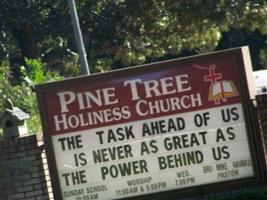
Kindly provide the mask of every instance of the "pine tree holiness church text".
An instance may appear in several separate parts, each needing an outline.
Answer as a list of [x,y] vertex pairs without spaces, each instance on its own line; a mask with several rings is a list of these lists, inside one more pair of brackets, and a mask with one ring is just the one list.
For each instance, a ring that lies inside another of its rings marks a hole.
[[[60,104],[61,114],[53,116],[55,131],[65,130],[82,127],[88,127],[94,125],[131,119],[133,110],[139,117],[145,117],[153,114],[164,113],[181,110],[185,110],[203,105],[200,93],[189,94],[192,89],[190,83],[188,74],[181,74],[181,75],[165,77],[158,80],[152,80],[144,81],[141,79],[135,79],[124,81],[123,86],[128,93],[123,95],[130,95],[133,102],[135,102],[135,108],[130,108],[127,104],[127,102],[120,102],[116,95],[120,92],[116,87],[109,87],[95,90],[76,93],[70,90],[57,93]],[[69,114],[70,111],[69,106],[74,106],[82,113],[76,114]],[[168,95],[172,95],[175,94],[176,96],[168,98],[163,98]],[[106,109],[100,109],[105,106],[110,106]],[[155,97],[158,100],[150,100]],[[91,111],[89,110],[96,109],[98,111]],[[87,109],[89,112],[82,112]],[[185,95],[181,95],[186,92],[188,93]],[[143,91],[142,93],[138,91]]]

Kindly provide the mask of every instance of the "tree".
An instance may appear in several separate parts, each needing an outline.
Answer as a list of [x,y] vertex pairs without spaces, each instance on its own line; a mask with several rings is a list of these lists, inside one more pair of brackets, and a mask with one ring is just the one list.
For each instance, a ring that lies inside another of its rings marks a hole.
[[[162,58],[175,57],[186,50],[200,53],[214,50],[221,38],[223,33],[227,32],[233,28],[251,31],[257,30],[266,35],[267,20],[266,1],[237,1],[233,0],[209,1],[198,0],[192,1],[177,1],[173,0],[165,1],[160,0],[136,1],[126,0],[124,1],[99,1],[96,5],[89,1],[79,4],[79,10],[85,38],[89,38],[86,44],[92,65],[97,66],[99,62],[101,67],[104,63],[111,64],[112,68],[118,68],[133,65],[161,60]],[[86,11],[91,10],[95,15],[91,16],[85,15]]]
[[236,29],[231,28],[229,31],[222,33],[222,37],[216,49],[224,49],[242,46],[247,45],[250,47],[250,52],[252,59],[252,64],[254,68],[254,69],[258,69],[267,68],[267,62],[266,64],[267,58],[267,47],[266,49],[267,34],[265,35],[263,34],[257,29],[253,31],[249,31],[244,29],[243,28],[238,30]]
[[[188,1],[166,0],[89,0],[80,0],[76,2],[88,57],[89,64],[95,71],[108,70],[157,61],[168,58],[176,57],[186,52],[200,53],[214,50],[224,34],[233,29],[252,32],[257,31],[263,35],[267,35],[267,3],[263,0],[220,0],[210,1],[198,0]],[[17,65],[25,64],[24,57],[31,58],[41,57],[47,69],[56,70],[65,76],[76,75],[80,72],[77,57],[76,48],[67,2],[63,0],[27,0],[22,1],[8,0],[1,0],[0,5],[1,48],[0,53],[1,59],[7,58]],[[266,44],[261,47],[266,49]]]
[[[70,22],[65,1],[54,1],[30,0],[24,1],[8,0],[0,1],[0,23],[1,33],[0,52],[1,60],[8,59],[13,67],[13,71],[17,78],[20,74],[20,65],[26,65],[25,58],[32,59],[41,57],[43,61],[48,69],[57,70],[61,72],[66,72],[66,77],[68,73],[73,74],[77,73],[77,56],[73,56],[67,51],[68,47],[65,39],[70,35],[71,27],[65,24],[70,24]],[[63,70],[59,66],[66,64],[72,64],[72,69]]]

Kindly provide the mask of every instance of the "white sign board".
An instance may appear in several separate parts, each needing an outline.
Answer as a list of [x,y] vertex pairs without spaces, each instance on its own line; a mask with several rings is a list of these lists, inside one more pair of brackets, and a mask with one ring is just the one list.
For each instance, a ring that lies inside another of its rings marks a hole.
[[249,108],[244,100],[249,101],[249,92],[241,75],[247,77],[245,67],[242,63],[242,49],[237,49],[229,52],[223,52],[181,60],[177,60],[115,72],[79,78],[38,86],[37,91],[43,116],[44,127],[50,159],[50,168],[56,180],[55,187],[60,189],[59,198],[66,200],[103,199],[117,199],[129,197],[144,197],[155,194],[160,198],[160,194],[167,195],[171,192],[194,187],[204,187],[210,184],[223,183],[228,185],[234,181],[251,180],[258,177],[258,172],[254,149],[251,144],[255,141],[250,128]]

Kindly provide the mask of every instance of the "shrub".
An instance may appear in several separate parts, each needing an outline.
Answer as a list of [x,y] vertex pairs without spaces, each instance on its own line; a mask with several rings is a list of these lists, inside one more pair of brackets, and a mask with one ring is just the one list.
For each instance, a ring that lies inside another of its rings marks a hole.
[[41,126],[39,113],[38,109],[36,96],[33,89],[34,85],[37,84],[52,80],[56,80],[62,78],[58,74],[50,72],[45,72],[43,65],[39,59],[26,59],[26,67],[22,66],[21,68],[22,76],[20,79],[19,84],[12,84],[12,80],[14,79],[10,70],[10,65],[7,61],[0,62],[0,107],[3,111],[5,99],[8,98],[13,102],[14,106],[21,108],[24,111],[30,114],[30,118],[27,122],[30,133],[41,133]]
[[212,198],[209,200],[267,200],[267,188],[265,187],[257,187],[259,188],[248,189],[237,192],[233,194],[231,194],[230,198],[229,196],[221,197]]

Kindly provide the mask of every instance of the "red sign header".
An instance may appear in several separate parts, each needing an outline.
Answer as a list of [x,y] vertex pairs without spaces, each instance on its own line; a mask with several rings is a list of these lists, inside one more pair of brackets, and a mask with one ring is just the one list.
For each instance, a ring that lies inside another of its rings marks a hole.
[[52,135],[81,130],[100,127],[133,121],[153,118],[157,117],[209,108],[220,105],[228,105],[234,103],[240,102],[239,94],[240,86],[237,81],[235,70],[236,62],[235,57],[228,55],[219,59],[215,58],[208,61],[197,60],[194,62],[178,64],[176,62],[164,63],[169,68],[157,67],[151,68],[144,72],[140,67],[140,72],[136,71],[125,76],[117,78],[109,76],[108,79],[91,81],[85,77],[77,84],[70,84],[69,87],[59,88],[52,88],[45,94],[45,102],[47,102],[47,109],[50,127],[50,132]]

